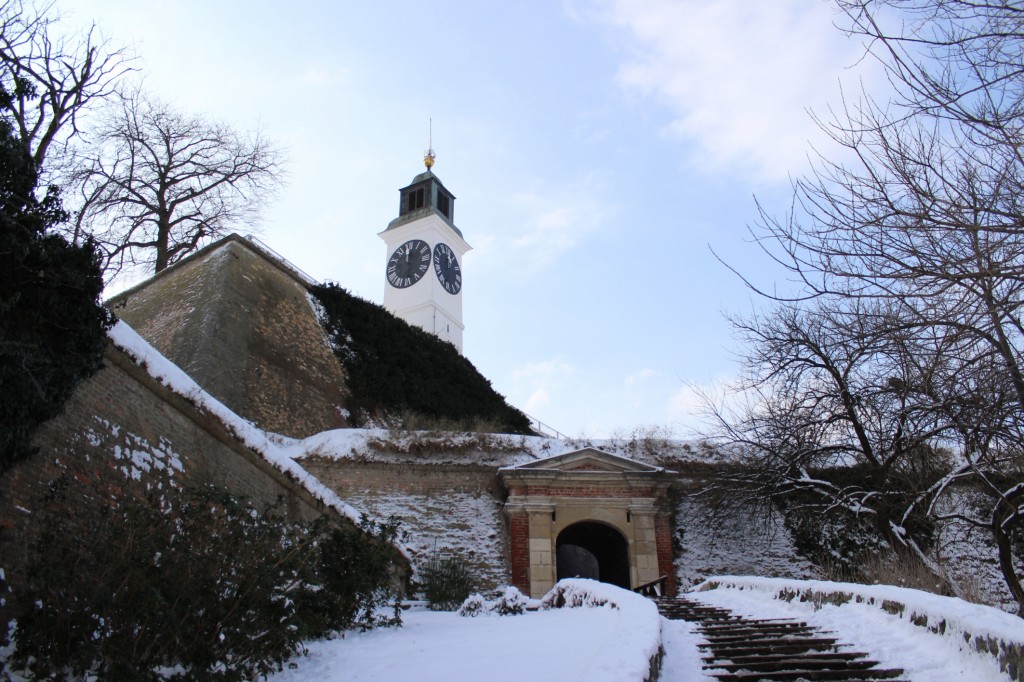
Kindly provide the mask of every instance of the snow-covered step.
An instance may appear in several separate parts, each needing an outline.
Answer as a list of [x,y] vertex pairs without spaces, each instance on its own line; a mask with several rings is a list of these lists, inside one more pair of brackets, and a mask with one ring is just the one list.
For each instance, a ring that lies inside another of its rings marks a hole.
[[708,654],[704,656],[704,668],[711,677],[724,682],[737,682],[749,680],[781,681],[790,680],[832,680],[846,682],[881,680],[897,680],[904,672],[898,669],[882,669],[864,653],[845,650],[847,646],[825,632],[800,621],[784,619],[748,619],[721,608],[705,606],[685,598],[657,599],[659,610],[666,618],[685,620],[699,624],[698,631],[708,641],[700,647]]

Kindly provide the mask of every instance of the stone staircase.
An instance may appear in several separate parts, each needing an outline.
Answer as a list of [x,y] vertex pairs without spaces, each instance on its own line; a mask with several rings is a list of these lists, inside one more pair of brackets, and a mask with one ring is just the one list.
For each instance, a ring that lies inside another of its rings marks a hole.
[[814,681],[823,680],[845,681],[896,680],[903,674],[903,670],[879,668],[878,662],[869,659],[867,654],[849,651],[847,645],[803,622],[785,619],[752,619],[738,616],[725,609],[703,605],[685,598],[661,598],[656,600],[660,613],[668,619],[689,621],[698,624],[698,631],[709,643],[700,645],[704,652],[704,671],[710,676],[721,681]]

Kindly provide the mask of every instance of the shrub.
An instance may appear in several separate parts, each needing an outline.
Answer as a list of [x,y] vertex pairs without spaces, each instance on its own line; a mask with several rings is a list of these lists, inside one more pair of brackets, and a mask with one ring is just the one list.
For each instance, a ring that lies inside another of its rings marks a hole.
[[[56,677],[147,680],[246,680],[280,669],[281,663],[302,649],[302,640],[354,625],[372,626],[383,622],[372,614],[391,583],[383,556],[393,528],[366,528],[369,536],[353,528],[334,528],[323,518],[310,522],[293,521],[283,515],[281,502],[264,510],[213,487],[177,493],[164,490],[161,497],[99,497],[82,484],[63,481],[54,491],[29,568],[28,584],[14,595],[18,623],[13,661],[37,679]],[[365,574],[350,570],[365,560]]]
[[487,611],[488,605],[485,599],[479,593],[475,593],[467,597],[458,610],[458,615],[465,617],[475,617]]
[[464,602],[472,591],[474,584],[468,564],[460,556],[435,556],[429,560],[421,570],[421,585],[430,610],[455,610]]
[[526,596],[514,586],[507,586],[500,597],[490,606],[490,610],[500,615],[519,615],[524,613],[528,600]]
[[882,551],[885,546],[871,519],[840,510],[836,510],[829,514],[807,512],[802,509],[785,508],[784,513],[784,524],[791,533],[797,552],[819,566],[849,576],[854,575],[863,556],[867,553]]
[[461,429],[476,422],[482,427],[512,433],[531,434],[531,420],[520,411],[510,406],[468,359],[451,344],[394,316],[382,307],[352,295],[336,284],[312,286],[310,292],[319,304],[321,320],[335,354],[345,368],[350,391],[348,407],[355,421],[366,421],[366,415],[419,415],[415,418],[450,424],[449,428]]
[[[311,636],[319,636],[327,632],[355,627],[364,630],[379,626],[400,625],[400,606],[397,602],[391,573],[396,554],[394,546],[400,527],[396,520],[379,523],[365,517],[358,527],[348,524],[344,526],[331,528],[322,540],[317,559],[318,578],[324,588],[304,591],[302,595],[310,601],[302,611],[309,622],[307,626]],[[384,614],[382,607],[389,603],[392,607],[390,616]]]

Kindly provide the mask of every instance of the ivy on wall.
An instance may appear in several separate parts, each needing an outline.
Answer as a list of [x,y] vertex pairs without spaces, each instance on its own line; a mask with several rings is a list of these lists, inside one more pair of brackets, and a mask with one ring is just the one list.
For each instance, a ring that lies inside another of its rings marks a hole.
[[509,405],[490,383],[453,345],[395,317],[381,306],[354,296],[335,284],[312,286],[310,291],[321,307],[321,319],[335,353],[345,368],[351,393],[348,407],[356,421],[361,415],[386,417],[413,414],[443,423],[465,426],[484,423],[494,430],[513,433],[530,433],[530,420],[526,415]]

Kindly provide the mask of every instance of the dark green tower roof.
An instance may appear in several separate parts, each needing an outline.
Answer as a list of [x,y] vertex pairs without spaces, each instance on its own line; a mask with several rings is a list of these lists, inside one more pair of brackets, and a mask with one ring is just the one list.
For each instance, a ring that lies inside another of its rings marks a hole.
[[435,213],[450,226],[462,238],[462,232],[454,225],[454,195],[446,189],[438,177],[429,169],[416,176],[410,184],[400,190],[400,199],[399,216],[388,224],[387,231]]

